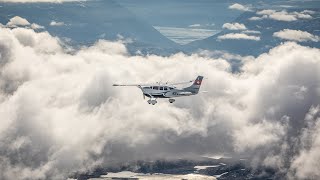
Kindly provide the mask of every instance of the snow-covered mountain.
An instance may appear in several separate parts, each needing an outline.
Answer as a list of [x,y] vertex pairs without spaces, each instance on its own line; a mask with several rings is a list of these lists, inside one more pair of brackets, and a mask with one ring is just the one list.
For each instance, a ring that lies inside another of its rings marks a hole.
[[64,39],[71,41],[71,43],[76,45],[92,43],[100,39],[114,40],[123,39],[132,42],[128,46],[130,51],[135,51],[141,49],[141,51],[161,52],[164,49],[168,49],[177,48],[178,45],[164,36],[146,22],[138,18],[132,13],[120,5],[116,1],[110,0],[106,0],[102,1],[71,2],[59,3],[27,3],[23,5],[19,3],[2,3],[0,9],[0,22],[5,25],[11,17],[18,16],[28,19],[31,22],[44,26],[49,33]]

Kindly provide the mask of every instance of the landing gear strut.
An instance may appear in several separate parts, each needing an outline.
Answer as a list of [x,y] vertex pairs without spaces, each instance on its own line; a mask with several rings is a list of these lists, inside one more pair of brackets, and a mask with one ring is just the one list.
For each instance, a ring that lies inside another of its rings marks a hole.
[[171,103],[175,102],[175,99],[169,99],[170,104]]

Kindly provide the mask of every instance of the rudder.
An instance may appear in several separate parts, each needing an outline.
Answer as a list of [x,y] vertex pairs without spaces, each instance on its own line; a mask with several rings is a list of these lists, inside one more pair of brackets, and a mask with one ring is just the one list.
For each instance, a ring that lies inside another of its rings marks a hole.
[[191,86],[184,89],[190,91],[196,94],[198,93],[201,85],[202,84],[203,76],[198,76]]

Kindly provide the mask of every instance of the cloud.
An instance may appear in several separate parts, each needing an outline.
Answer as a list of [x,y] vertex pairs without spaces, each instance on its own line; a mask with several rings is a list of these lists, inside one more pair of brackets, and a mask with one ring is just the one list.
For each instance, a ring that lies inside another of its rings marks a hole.
[[[44,26],[42,26],[38,24],[34,23],[30,24],[31,23],[27,20],[21,17],[17,16],[16,16],[12,18],[11,18],[7,24],[6,25],[6,26],[11,28],[15,28],[20,26],[29,27],[36,30],[37,29],[44,29]],[[4,25],[0,24],[0,27],[5,27]]]
[[199,24],[191,24],[193,25],[189,25],[189,27],[201,27],[201,25]]
[[310,10],[304,10],[300,13],[307,14],[315,14],[317,12]]
[[307,125],[302,131],[301,136],[299,140],[299,146],[302,147],[299,151],[298,155],[294,158],[291,167],[291,173],[295,173],[292,175],[301,179],[312,178],[317,179],[320,175],[318,163],[320,158],[319,148],[320,138],[319,134],[320,132],[320,106],[312,106],[309,111],[304,120]]
[[194,24],[187,26],[190,28],[211,28],[216,25],[213,23],[207,23],[205,24]]
[[281,38],[279,39],[290,40],[300,42],[304,42],[309,41],[318,42],[320,41],[320,37],[309,33],[305,31],[295,30],[289,29],[285,29],[274,33],[273,36],[276,37]]
[[243,24],[239,23],[224,23],[222,27],[226,29],[233,30],[245,30],[246,28],[247,27]]
[[254,16],[255,17],[251,17],[248,19],[254,21],[258,20],[262,20],[263,18],[262,17],[258,17]]
[[260,31],[252,30],[244,30],[246,31],[242,31],[242,33],[253,34],[261,34],[261,32]]
[[268,9],[266,10],[262,10],[257,12],[256,14],[258,15],[262,15],[262,17],[252,17],[248,19],[251,20],[256,20],[267,19],[271,19],[281,21],[287,21],[287,22],[291,21],[295,21],[299,19],[312,19],[312,16],[309,14],[312,14],[312,11],[307,11],[295,12],[297,11],[292,12],[288,12],[284,10],[280,11],[272,10]]
[[233,4],[228,7],[229,9],[233,9],[243,11],[251,11],[251,9],[249,7],[242,5],[238,3],[234,3],[236,4]]
[[218,37],[219,40],[230,39],[239,39],[237,40],[241,39],[250,40],[259,41],[260,39],[260,37],[256,36],[249,35],[242,33],[228,33],[230,34],[226,34],[219,36]]
[[[131,56],[123,43],[101,40],[93,45],[76,50],[71,53],[65,52],[58,38],[52,36],[47,32],[37,32],[29,28],[0,28],[0,35],[0,112],[1,116],[0,137],[0,179],[66,179],[71,173],[90,171],[96,167],[112,165],[117,162],[125,162],[137,160],[164,158],[195,157],[200,155],[226,153],[251,157],[255,166],[261,165],[268,166],[282,172],[288,172],[288,176],[299,178],[312,178],[319,179],[319,146],[320,132],[318,107],[320,100],[320,50],[299,45],[293,42],[286,42],[255,58],[246,58],[238,74],[233,74],[229,62],[222,58],[213,58],[198,54],[187,55],[180,53],[165,57],[153,55],[143,56]],[[138,88],[115,88],[112,83],[135,83],[154,82],[159,80],[178,81],[191,79],[200,74],[210,79],[203,82],[202,90],[208,90],[206,94],[176,99],[175,104],[170,104],[165,100],[161,101],[155,106],[150,106],[142,97]]]
[[31,24],[28,22],[29,21],[25,19],[18,16],[14,16],[14,17],[10,19],[8,23],[6,25],[10,27],[21,26],[26,26]]
[[37,29],[44,29],[44,26],[38,25],[40,24],[32,23],[31,26],[31,28],[36,30]]
[[65,25],[64,22],[60,22],[52,21],[50,22],[50,26],[61,26]]

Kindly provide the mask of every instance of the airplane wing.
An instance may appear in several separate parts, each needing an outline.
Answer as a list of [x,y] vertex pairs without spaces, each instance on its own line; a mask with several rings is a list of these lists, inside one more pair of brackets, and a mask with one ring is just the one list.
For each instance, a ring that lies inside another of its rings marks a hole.
[[113,86],[134,86],[138,87],[143,86],[154,86],[150,84],[113,84]]
[[167,85],[169,86],[178,85],[191,83],[195,81],[195,79],[194,79],[192,80],[191,80],[183,82],[167,83],[164,84],[160,82],[158,82],[150,84],[113,84],[113,86],[152,86]]
[[113,86],[138,86],[140,85],[132,84],[113,84]]

